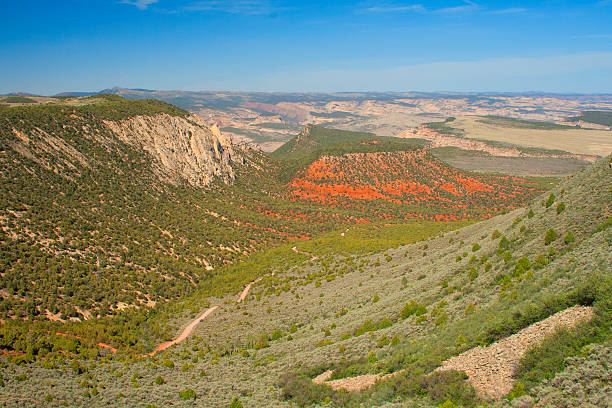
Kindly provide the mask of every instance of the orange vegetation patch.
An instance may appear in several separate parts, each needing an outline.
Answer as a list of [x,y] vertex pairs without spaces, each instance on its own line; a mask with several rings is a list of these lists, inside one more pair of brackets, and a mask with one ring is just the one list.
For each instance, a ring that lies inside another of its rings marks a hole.
[[[513,177],[478,175],[456,169],[439,160],[424,150],[399,152],[352,153],[339,156],[323,156],[297,173],[287,186],[286,198],[293,201],[308,202],[329,206],[360,211],[364,214],[364,220],[376,218],[386,220],[417,218],[446,221],[462,220],[483,216],[491,216],[498,212],[518,207],[542,191],[536,189],[524,179]],[[403,210],[398,205],[411,207],[409,211]]]

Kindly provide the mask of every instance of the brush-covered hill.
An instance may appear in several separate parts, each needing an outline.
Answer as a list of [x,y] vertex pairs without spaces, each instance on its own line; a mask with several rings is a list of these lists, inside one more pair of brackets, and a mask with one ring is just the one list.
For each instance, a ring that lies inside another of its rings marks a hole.
[[482,175],[459,170],[448,165],[435,157],[426,150],[428,142],[420,139],[407,139],[387,137],[378,137],[373,134],[345,131],[309,125],[300,134],[273,153],[273,157],[280,159],[284,166],[283,174],[287,180],[287,189],[282,198],[297,203],[306,203],[325,206],[351,212],[362,222],[391,221],[405,221],[411,219],[448,220],[464,220],[490,216],[519,206],[546,189],[546,180],[531,179],[498,175]]
[[[156,304],[188,293],[215,268],[237,259],[279,238],[274,226],[280,224],[230,202],[223,190],[235,187],[236,172],[244,175],[255,171],[259,158],[255,151],[238,153],[216,127],[209,127],[197,117],[166,103],[152,100],[129,101],[111,94],[83,98],[65,98],[38,105],[0,108],[0,201],[0,236],[2,300],[0,306],[3,319],[79,319],[114,314],[121,308]],[[256,225],[263,217],[267,219],[260,230],[244,226],[247,220]]]
[[612,127],[612,111],[583,111],[580,115],[570,118],[568,122],[582,123],[587,125],[592,124],[601,125],[609,128]]
[[[612,341],[611,323],[612,253],[612,181],[608,157],[567,179],[526,206],[454,231],[404,232],[407,245],[390,247],[379,253],[375,245],[351,251],[356,229],[368,237],[367,226],[352,227],[315,240],[296,242],[294,247],[275,248],[273,258],[287,260],[272,267],[256,257],[239,266],[244,276],[261,276],[242,303],[236,303],[238,291],[212,296],[203,291],[182,299],[179,306],[157,320],[188,322],[211,305],[218,306],[186,341],[152,357],[136,359],[121,352],[98,361],[76,360],[51,349],[36,362],[20,365],[22,358],[9,358],[2,370],[3,384],[0,393],[7,397],[8,405],[39,405],[46,399],[74,406],[104,406],[111,404],[169,406],[228,406],[235,397],[245,406],[425,406],[505,406],[536,403],[579,407],[584,401],[601,408],[609,401],[609,370]],[[447,359],[480,345],[484,346],[512,335],[526,327],[574,305],[593,306],[594,318],[559,332],[524,355],[512,383],[512,395],[521,401],[490,401],[476,393],[464,375],[454,371],[430,374]],[[333,391],[329,384],[314,384],[311,379],[331,370],[330,381],[364,375],[395,374],[360,392]],[[391,234],[392,226],[377,226],[371,232],[383,237]]]

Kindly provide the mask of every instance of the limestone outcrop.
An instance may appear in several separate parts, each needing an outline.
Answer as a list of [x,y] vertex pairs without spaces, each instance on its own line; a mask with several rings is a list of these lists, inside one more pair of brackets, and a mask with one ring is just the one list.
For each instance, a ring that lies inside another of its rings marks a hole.
[[227,184],[231,184],[235,178],[235,173],[231,163],[241,160],[235,153],[230,140],[221,133],[216,125],[208,126],[197,115],[191,115],[187,117],[173,116],[166,114],[160,114],[152,116],[138,116],[122,121],[104,121],[105,125],[121,140],[126,143],[144,149],[157,161],[153,165],[160,178],[173,184],[179,184],[182,180],[195,187],[205,187],[210,185],[215,178],[219,178]]

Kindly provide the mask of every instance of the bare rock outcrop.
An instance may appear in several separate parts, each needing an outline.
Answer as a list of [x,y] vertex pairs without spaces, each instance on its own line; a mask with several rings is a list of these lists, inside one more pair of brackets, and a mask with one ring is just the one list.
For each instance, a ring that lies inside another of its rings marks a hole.
[[104,121],[105,125],[120,139],[125,143],[139,147],[151,154],[156,161],[154,167],[160,178],[174,184],[178,184],[183,180],[195,187],[204,187],[210,185],[217,176],[230,185],[236,177],[231,164],[235,161],[240,162],[232,147],[231,141],[222,134],[216,125],[208,126],[197,115],[191,115],[187,117],[171,116],[167,114],[159,114],[154,116],[138,116],[118,122],[112,121]]

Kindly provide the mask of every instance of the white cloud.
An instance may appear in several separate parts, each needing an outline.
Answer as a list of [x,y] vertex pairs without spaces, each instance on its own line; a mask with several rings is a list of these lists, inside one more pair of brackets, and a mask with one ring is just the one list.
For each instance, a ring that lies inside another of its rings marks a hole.
[[406,12],[437,13],[451,14],[456,13],[460,13],[474,11],[481,9],[479,5],[469,0],[464,0],[462,5],[436,9],[428,9],[422,4],[404,4],[396,2],[379,2],[362,4],[361,8],[357,11],[363,12],[380,13]]
[[380,13],[391,12],[404,12],[409,11],[420,12],[424,12],[426,11],[423,5],[421,4],[404,5],[398,4],[376,4],[378,5],[363,8],[359,11],[366,12]]
[[197,1],[183,7],[183,10],[190,11],[202,11],[219,12],[233,14],[265,14],[278,11],[284,8],[274,6],[267,1],[251,0],[205,0],[201,1]]
[[462,13],[466,12],[479,10],[481,7],[477,4],[473,2],[468,0],[464,0],[464,4],[460,6],[450,7],[438,9],[434,10],[434,12],[441,13]]
[[148,9],[149,5],[157,3],[160,0],[122,0],[121,3],[124,4],[132,5],[137,7],[138,9],[143,10]]
[[529,11],[525,8],[508,8],[504,9],[494,10],[490,11],[490,14],[512,14],[523,13],[527,11]]

